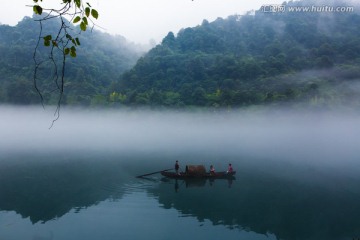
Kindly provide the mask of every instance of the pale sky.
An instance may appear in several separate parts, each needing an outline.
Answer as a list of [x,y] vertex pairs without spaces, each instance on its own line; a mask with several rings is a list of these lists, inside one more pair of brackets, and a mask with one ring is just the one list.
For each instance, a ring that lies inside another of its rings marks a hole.
[[[96,23],[103,29],[97,29],[113,34],[118,34],[123,36],[130,41],[138,43],[148,43],[150,39],[154,39],[158,44],[168,32],[172,31],[176,34],[181,28],[192,27],[201,24],[202,20],[214,21],[218,17],[225,17],[235,14],[243,14],[248,11],[258,9],[264,4],[279,4],[285,0],[192,0],[113,0],[87,0],[99,13],[99,18]],[[1,5],[0,24],[16,25],[24,16],[32,16],[32,8],[25,5],[33,5],[33,0],[16,0],[12,1],[6,0],[0,0]],[[63,2],[60,0],[43,0],[43,4],[58,2]]]

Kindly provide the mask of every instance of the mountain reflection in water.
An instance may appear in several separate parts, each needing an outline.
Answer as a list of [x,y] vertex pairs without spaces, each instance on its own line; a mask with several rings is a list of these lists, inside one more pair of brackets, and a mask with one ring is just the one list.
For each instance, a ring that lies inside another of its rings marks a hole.
[[[32,223],[42,222],[43,223],[61,217],[73,209],[77,211],[91,206],[108,199],[114,199],[121,198],[123,193],[119,190],[124,182],[124,175],[119,173],[120,165],[114,162],[88,161],[90,162],[73,160],[67,161],[43,161],[29,160],[22,163],[18,162],[13,162],[1,163],[0,184],[0,210],[7,211],[14,211],[19,214],[24,218],[29,217]],[[111,186],[118,186],[112,189]]]
[[[263,163],[238,162],[236,179],[232,180],[225,179],[188,181],[164,178],[156,174],[146,179],[134,178],[138,173],[148,171],[152,164],[143,164],[139,170],[140,159],[124,159],[117,157],[110,160],[80,160],[68,159],[50,162],[35,160],[21,163],[9,161],[1,163],[0,186],[0,211],[14,211],[24,218],[29,218],[33,224],[40,222],[45,224],[51,220],[59,220],[69,212],[81,213],[105,201],[116,201],[120,204],[123,197],[139,192],[146,193],[147,198],[140,201],[157,200],[163,210],[176,210],[183,217],[194,217],[201,224],[209,220],[213,226],[224,226],[233,231],[249,231],[264,235],[273,234],[279,239],[289,240],[296,239],[349,239],[360,235],[360,204],[359,177],[351,174],[341,174],[326,170],[312,169],[305,166],[275,164],[271,167]],[[161,219],[165,222],[176,222],[176,219]]]
[[[208,218],[215,225],[221,224],[231,228],[247,229],[262,234],[273,233],[280,239],[349,239],[353,236],[358,236],[360,223],[358,216],[360,212],[360,207],[358,203],[360,199],[360,189],[353,188],[355,183],[350,179],[338,179],[339,181],[324,183],[318,182],[312,182],[313,178],[307,182],[300,179],[285,179],[276,175],[261,173],[242,171],[229,189],[227,180],[217,180],[213,183],[205,182],[190,183],[190,187],[186,187],[186,182],[172,180],[162,182],[157,189],[151,190],[165,209],[175,208],[185,216],[195,216],[201,222]],[[179,185],[179,189],[175,192],[176,186]],[[321,175],[326,178],[331,176]]]
[[[208,218],[215,225],[221,224],[231,229],[237,228],[241,230],[244,229],[263,234],[274,233],[278,239],[350,239],[355,236],[360,236],[360,218],[359,220],[360,207],[358,203],[360,199],[359,177],[349,176],[337,176],[330,172],[319,172],[315,169],[302,168],[298,166],[292,169],[286,166],[277,168],[284,173],[272,172],[274,169],[267,171],[259,171],[246,167],[239,171],[236,179],[231,185],[225,180],[216,180],[212,183],[207,180],[190,181],[170,180],[163,181],[158,187],[149,190],[158,200],[165,209],[175,208],[184,216],[194,216],[201,222]],[[329,182],[329,178],[334,180]]]

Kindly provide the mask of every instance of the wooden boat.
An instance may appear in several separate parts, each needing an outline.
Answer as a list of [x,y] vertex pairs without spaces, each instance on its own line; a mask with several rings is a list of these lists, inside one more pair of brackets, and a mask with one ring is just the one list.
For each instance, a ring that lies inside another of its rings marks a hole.
[[179,173],[173,172],[162,171],[161,174],[166,177],[178,179],[194,179],[198,178],[217,179],[229,179],[234,178],[234,176],[236,173],[236,171],[231,172],[227,172],[223,171],[224,172],[206,173],[197,174],[182,172]]

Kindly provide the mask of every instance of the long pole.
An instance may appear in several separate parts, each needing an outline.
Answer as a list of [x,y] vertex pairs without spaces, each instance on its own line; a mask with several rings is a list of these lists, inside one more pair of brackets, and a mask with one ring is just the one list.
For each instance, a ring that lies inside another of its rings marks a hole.
[[171,169],[167,169],[159,171],[154,172],[141,175],[140,175],[136,177],[139,178],[151,175],[159,173],[165,171],[173,170],[173,168],[169,168]]

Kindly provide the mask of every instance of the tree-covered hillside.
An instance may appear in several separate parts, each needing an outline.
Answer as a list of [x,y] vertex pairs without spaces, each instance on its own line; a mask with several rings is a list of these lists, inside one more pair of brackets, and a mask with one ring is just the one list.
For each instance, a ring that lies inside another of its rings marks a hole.
[[[128,105],[203,106],[223,107],[228,106],[239,106],[279,102],[300,102],[318,105],[331,104],[342,104],[348,101],[359,103],[358,91],[354,86],[359,85],[360,73],[359,65],[360,61],[360,19],[359,10],[356,5],[353,12],[290,12],[288,7],[301,6],[324,6],[322,1],[306,1],[286,2],[286,11],[279,13],[270,13],[260,10],[244,16],[231,16],[225,19],[220,18],[213,22],[204,21],[197,27],[183,29],[175,35],[171,32],[163,39],[162,43],[154,48],[138,61],[135,67],[125,73],[111,88],[110,100]],[[328,6],[345,6],[344,1],[325,1]]]
[[[66,62],[65,77],[65,85],[64,96],[62,100],[62,104],[79,104],[83,105],[96,104],[107,102],[107,89],[112,81],[116,80],[124,71],[129,69],[135,64],[139,57],[143,54],[139,47],[131,43],[127,42],[125,38],[120,36],[114,36],[94,30],[91,32],[83,32],[79,37],[81,44],[77,49],[77,58],[68,57]],[[39,35],[40,27],[34,18],[26,17],[14,27],[0,24],[0,102],[4,103],[23,104],[40,104],[40,98],[35,90],[33,82],[35,64],[33,60],[33,54]],[[55,71],[54,66],[48,58],[49,47],[43,47],[43,40],[41,39],[37,54],[39,62],[44,61],[38,71],[39,83],[39,89],[44,95],[45,103],[56,104],[58,97],[57,88],[54,75]],[[43,23],[42,36],[58,31],[59,23],[54,20]],[[76,27],[73,27],[75,33],[81,31],[76,31]]]

